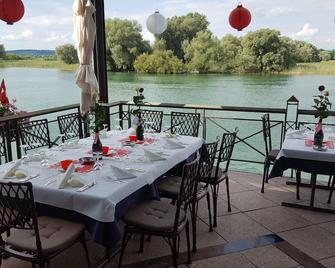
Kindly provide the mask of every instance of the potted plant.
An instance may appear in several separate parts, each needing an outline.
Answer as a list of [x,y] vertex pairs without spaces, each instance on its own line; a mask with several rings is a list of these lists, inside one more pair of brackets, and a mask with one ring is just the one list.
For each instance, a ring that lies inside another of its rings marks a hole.
[[144,100],[145,98],[143,94],[144,90],[142,87],[136,89],[136,94],[137,95],[133,96],[133,101],[137,108],[132,110],[132,114],[136,116],[135,117],[133,121],[133,123],[136,127],[136,134],[137,140],[142,140],[145,138],[143,137],[144,131],[143,122],[141,112],[141,108],[144,104]]
[[318,123],[315,129],[314,142],[314,146],[321,148],[324,136],[322,128],[322,124],[323,120],[329,116],[329,108],[330,110],[332,104],[329,100],[329,91],[325,91],[325,86],[321,85],[320,85],[318,89],[319,90],[319,94],[315,96],[314,97],[313,102],[314,100],[314,104],[312,107],[316,109],[315,118],[319,118]]

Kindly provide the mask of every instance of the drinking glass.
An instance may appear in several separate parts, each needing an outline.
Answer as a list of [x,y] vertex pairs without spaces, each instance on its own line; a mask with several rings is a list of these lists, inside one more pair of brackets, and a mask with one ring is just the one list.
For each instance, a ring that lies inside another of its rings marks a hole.
[[28,156],[27,155],[26,148],[30,146],[27,144],[23,144],[21,145],[20,146],[22,156],[21,159],[22,159],[22,163],[24,163],[27,159]]
[[100,170],[102,168],[102,164],[100,162],[100,158],[102,155],[102,151],[93,151],[92,153],[95,163],[94,171],[95,170]]
[[122,119],[117,118],[113,120],[115,121],[114,125],[114,130],[117,131],[121,131],[122,129],[120,125],[120,123]]

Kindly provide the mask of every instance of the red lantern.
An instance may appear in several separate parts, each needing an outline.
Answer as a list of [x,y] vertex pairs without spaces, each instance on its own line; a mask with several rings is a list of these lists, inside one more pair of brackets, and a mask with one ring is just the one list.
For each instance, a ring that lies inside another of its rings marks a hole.
[[239,4],[230,14],[229,18],[229,22],[231,26],[239,31],[243,31],[241,30],[246,27],[250,24],[251,20],[251,15],[250,11],[242,6],[242,4]]
[[24,13],[24,6],[21,0],[0,0],[0,19],[6,22],[11,25],[16,22],[20,20],[23,17]]

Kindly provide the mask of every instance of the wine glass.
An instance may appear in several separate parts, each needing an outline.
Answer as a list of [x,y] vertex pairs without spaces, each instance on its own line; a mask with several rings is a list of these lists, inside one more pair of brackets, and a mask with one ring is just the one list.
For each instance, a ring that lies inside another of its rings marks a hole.
[[117,131],[122,131],[122,127],[120,125],[120,121],[121,123],[122,119],[117,118],[113,120],[115,121],[114,127],[114,130]]
[[30,146],[27,144],[21,144],[20,146],[22,157],[21,156],[22,162],[22,163],[26,163],[24,162],[26,161],[28,156],[27,157],[27,153],[26,149]]
[[92,153],[95,163],[95,164],[94,170],[100,170],[102,168],[102,164],[100,163],[100,159],[102,155],[102,151],[100,150],[93,150]]
[[60,144],[57,146],[59,147],[62,152],[64,148],[65,143],[64,145],[64,140],[65,134],[59,134],[58,136],[60,139]]

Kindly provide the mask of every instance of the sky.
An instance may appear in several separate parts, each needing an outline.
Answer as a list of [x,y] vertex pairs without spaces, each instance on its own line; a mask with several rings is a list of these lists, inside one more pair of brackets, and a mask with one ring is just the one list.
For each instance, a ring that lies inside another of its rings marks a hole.
[[[249,31],[253,31],[262,28],[268,28],[280,30],[281,34],[292,38],[310,42],[319,48],[330,49],[335,49],[335,0],[247,0],[241,1],[223,0],[110,0],[105,0],[105,12],[107,18],[120,18],[136,20],[142,25],[143,38],[152,42],[154,38],[147,30],[145,24],[147,17],[156,10],[166,17],[185,15],[190,12],[197,12],[206,15],[210,24],[209,28],[215,36],[220,38],[229,33],[239,36],[243,36]],[[72,0],[23,0],[25,7],[25,14],[22,20],[12,26],[0,21],[0,43],[4,44],[6,50],[21,49],[53,49],[57,46],[67,43],[73,43],[73,25]],[[251,24],[240,33],[229,26],[228,19],[230,13],[240,1],[252,14]]]

